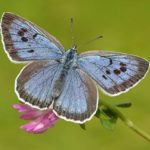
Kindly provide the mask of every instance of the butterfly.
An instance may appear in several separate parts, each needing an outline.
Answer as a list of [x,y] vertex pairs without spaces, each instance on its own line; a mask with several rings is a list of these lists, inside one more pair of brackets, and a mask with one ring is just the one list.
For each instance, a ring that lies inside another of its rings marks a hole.
[[11,61],[19,63],[25,62],[30,63],[22,69],[15,82],[15,90],[18,97],[21,101],[27,104],[40,109],[52,109],[56,115],[63,119],[77,123],[83,123],[91,119],[96,112],[98,105],[99,96],[97,87],[99,87],[107,94],[111,96],[118,95],[127,91],[133,87],[144,78],[149,68],[149,61],[139,57],[131,55],[120,53],[96,50],[84,52],[80,54],[77,54],[77,48],[75,47],[65,50],[62,44],[54,37],[36,25],[19,16],[15,15],[15,14],[7,12],[3,14],[1,22],[2,36],[2,40],[5,51],[10,59]]

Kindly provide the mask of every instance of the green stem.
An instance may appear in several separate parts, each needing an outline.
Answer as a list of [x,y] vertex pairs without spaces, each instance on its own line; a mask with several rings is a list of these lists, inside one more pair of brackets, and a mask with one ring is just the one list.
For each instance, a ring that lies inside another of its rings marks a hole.
[[101,100],[100,101],[100,105],[103,105],[115,113],[120,119],[121,120],[126,124],[124,125],[126,125],[135,132],[146,140],[150,142],[150,135],[149,135],[140,129],[135,125],[134,124],[130,119],[126,118],[126,116],[117,109],[116,106],[113,105],[108,103],[108,102]]

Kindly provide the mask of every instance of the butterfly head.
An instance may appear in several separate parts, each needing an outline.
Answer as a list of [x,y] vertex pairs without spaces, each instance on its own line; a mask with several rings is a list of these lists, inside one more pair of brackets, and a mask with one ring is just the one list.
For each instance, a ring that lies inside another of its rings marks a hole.
[[75,53],[77,52],[77,45],[74,45],[70,50]]
[[77,50],[77,46],[73,46],[73,47],[69,49],[66,53],[67,55],[66,54],[67,60],[69,60],[73,59],[76,54]]

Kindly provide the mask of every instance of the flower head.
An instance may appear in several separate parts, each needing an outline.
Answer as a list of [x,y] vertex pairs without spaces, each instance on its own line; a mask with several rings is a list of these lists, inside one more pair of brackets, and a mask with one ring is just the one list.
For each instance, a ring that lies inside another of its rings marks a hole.
[[31,120],[30,122],[21,126],[20,128],[30,133],[34,133],[36,134],[41,133],[47,130],[51,127],[57,122],[58,118],[53,112],[52,110],[41,110],[34,108],[31,107],[27,105],[23,104],[14,104],[13,107],[19,111],[17,112],[21,112],[20,118],[27,120]]

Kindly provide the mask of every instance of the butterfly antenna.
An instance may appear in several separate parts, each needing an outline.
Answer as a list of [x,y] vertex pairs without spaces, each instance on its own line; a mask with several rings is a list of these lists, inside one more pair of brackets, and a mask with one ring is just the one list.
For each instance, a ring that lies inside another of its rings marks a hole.
[[84,47],[85,46],[99,39],[103,38],[104,37],[100,35],[98,36],[97,37],[90,40],[86,42],[81,45],[78,46],[78,48]]
[[72,16],[70,19],[70,24],[71,36],[71,41],[72,39],[71,43],[72,41],[71,47],[76,47],[74,33],[74,20]]

